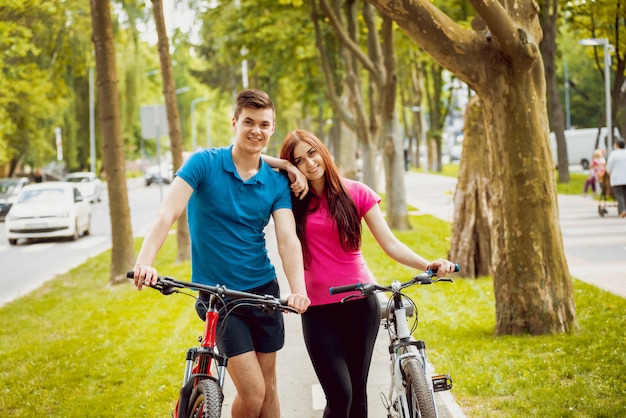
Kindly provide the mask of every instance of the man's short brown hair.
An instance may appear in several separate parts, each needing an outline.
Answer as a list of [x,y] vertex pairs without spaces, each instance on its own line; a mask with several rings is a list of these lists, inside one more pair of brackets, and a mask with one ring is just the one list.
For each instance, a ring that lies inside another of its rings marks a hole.
[[256,89],[247,89],[249,90],[244,90],[238,93],[236,100],[236,105],[234,115],[235,120],[238,120],[243,108],[267,109],[268,108],[272,109],[275,118],[275,108],[269,96],[266,92]]

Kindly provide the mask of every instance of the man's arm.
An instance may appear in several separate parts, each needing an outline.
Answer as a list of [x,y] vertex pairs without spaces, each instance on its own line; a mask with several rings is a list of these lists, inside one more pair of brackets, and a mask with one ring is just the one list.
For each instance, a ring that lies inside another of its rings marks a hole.
[[193,188],[186,182],[177,176],[172,183],[168,192],[160,206],[156,219],[148,231],[143,241],[134,269],[134,279],[137,289],[140,290],[144,284],[148,285],[155,284],[158,273],[152,266],[158,252],[162,246],[167,236],[172,225],[180,216],[193,192]]
[[291,293],[288,299],[289,305],[296,309],[302,314],[309,307],[310,301],[307,295],[304,277],[304,272],[302,250],[301,245],[296,233],[295,222],[292,211],[288,209],[280,209],[272,213],[274,221],[279,254],[283,265],[283,269],[289,283]]

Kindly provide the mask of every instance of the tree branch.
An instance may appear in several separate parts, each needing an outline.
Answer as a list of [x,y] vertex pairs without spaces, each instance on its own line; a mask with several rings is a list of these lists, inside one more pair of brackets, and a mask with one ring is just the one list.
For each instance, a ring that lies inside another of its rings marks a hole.
[[337,95],[328,62],[327,55],[324,50],[324,46],[319,25],[319,17],[317,13],[316,0],[311,0],[311,18],[315,29],[316,45],[320,56],[322,71],[326,81],[328,92],[328,99],[332,102],[334,110],[338,113],[341,120],[352,130],[356,130],[356,121],[350,114],[345,111],[344,106],[342,106]]
[[378,70],[372,61],[363,52],[360,48],[359,45],[354,42],[341,24],[338,18],[334,12],[329,6],[326,0],[319,0],[324,13],[329,19],[331,24],[335,30],[338,38],[353,54],[362,64],[366,70],[373,74],[377,74]]

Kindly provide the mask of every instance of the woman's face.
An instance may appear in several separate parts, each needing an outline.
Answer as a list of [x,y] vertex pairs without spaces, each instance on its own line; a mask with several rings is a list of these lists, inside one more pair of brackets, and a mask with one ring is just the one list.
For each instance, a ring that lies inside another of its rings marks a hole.
[[305,141],[301,141],[294,147],[294,164],[306,177],[309,181],[313,183],[319,180],[323,179],[326,168],[322,157],[315,148]]

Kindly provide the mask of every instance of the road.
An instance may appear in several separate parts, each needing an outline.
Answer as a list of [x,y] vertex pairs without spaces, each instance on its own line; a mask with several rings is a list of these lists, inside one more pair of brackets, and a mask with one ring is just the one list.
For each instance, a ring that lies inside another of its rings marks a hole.
[[[0,285],[3,290],[0,296],[0,306],[39,287],[42,283],[83,263],[88,259],[111,247],[111,231],[108,202],[108,196],[105,192],[102,202],[92,204],[92,225],[90,235],[83,237],[76,241],[48,240],[42,240],[16,246],[9,246],[4,227],[4,223],[0,223],[0,264],[2,268],[0,275]],[[129,199],[131,210],[131,224],[135,236],[142,236],[150,222],[154,219],[160,200],[159,190],[157,186],[145,187],[141,179],[133,179],[128,182]]]

